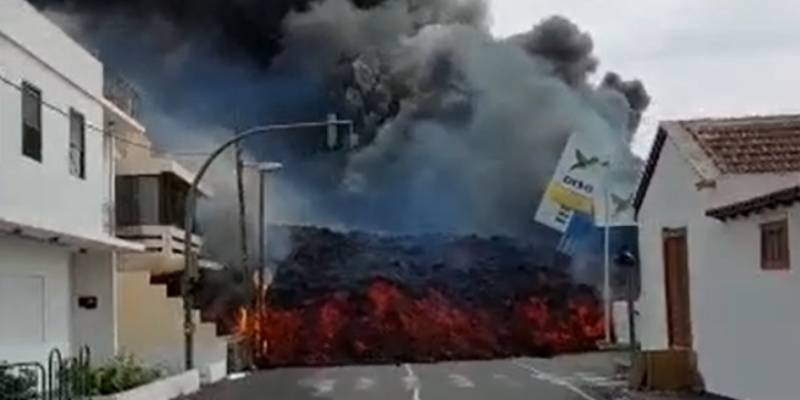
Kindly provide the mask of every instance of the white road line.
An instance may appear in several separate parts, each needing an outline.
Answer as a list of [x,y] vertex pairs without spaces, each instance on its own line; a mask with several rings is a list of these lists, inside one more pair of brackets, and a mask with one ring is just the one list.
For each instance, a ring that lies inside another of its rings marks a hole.
[[371,389],[376,385],[376,381],[374,379],[366,377],[360,377],[357,381],[355,385],[355,390],[360,391],[366,391]]
[[459,388],[474,388],[476,385],[465,376],[460,374],[450,373],[449,376],[452,385]]
[[496,373],[492,375],[492,379],[503,382],[509,386],[512,387],[520,387],[524,386],[520,383],[504,374],[502,374]]
[[403,379],[403,380],[408,391],[412,391],[412,400],[420,400],[420,393],[421,385],[418,378],[414,372],[410,364],[403,364],[407,374]]
[[551,374],[546,373],[538,369],[531,365],[522,362],[518,360],[511,362],[515,365],[532,373],[531,377],[559,386],[565,387],[585,400],[598,400],[585,392],[565,379]]
[[315,391],[311,395],[315,397],[320,397],[325,396],[333,391],[337,383],[335,379],[304,379],[299,382],[300,385],[311,388]]
[[623,379],[620,379],[612,377],[602,376],[592,373],[583,372],[579,372],[575,374],[577,378],[590,384],[594,386],[603,387],[619,387],[627,385],[627,381]]

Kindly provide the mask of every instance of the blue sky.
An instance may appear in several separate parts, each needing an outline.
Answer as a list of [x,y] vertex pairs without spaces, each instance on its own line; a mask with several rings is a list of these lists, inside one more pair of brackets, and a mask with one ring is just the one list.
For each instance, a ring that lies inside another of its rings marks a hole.
[[642,156],[647,153],[659,120],[700,117],[720,117],[800,112],[800,24],[797,18],[800,13],[800,2],[793,0],[754,1],[750,0],[660,0],[627,1],[573,0],[489,0],[493,19],[492,32],[498,36],[505,36],[528,29],[538,20],[553,13],[567,16],[594,37],[596,53],[601,61],[599,77],[605,70],[614,70],[629,78],[637,77],[643,80],[654,100],[634,141],[634,150]]

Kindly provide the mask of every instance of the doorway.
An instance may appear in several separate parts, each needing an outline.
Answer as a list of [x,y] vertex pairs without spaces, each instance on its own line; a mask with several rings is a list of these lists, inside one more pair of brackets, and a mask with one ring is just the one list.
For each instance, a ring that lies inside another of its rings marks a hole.
[[668,336],[670,348],[692,348],[692,337],[690,291],[688,260],[687,232],[684,227],[676,229],[663,229],[663,245],[667,314]]

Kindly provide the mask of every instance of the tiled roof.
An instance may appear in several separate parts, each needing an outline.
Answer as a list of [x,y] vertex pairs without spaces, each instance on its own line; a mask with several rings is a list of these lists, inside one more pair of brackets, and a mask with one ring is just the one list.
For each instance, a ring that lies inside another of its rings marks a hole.
[[636,191],[635,190],[633,204],[636,216],[638,216],[638,212],[643,202],[651,181],[655,169],[660,157],[661,151],[666,141],[667,135],[664,129],[659,129],[651,149],[650,154],[646,161],[645,166]]
[[691,134],[705,153],[723,174],[766,173],[800,171],[800,115],[783,115],[779,116],[755,117],[724,119],[703,119],[677,122],[685,130]]
[[737,216],[746,216],[754,212],[757,212],[767,208],[776,208],[779,206],[788,206],[795,202],[800,201],[800,186],[794,186],[739,202],[708,210],[705,215],[724,221],[729,218],[733,218]]

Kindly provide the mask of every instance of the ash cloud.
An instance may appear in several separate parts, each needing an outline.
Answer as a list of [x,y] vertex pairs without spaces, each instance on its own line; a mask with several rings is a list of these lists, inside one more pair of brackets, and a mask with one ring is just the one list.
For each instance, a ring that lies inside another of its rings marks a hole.
[[[642,83],[609,72],[597,85],[590,81],[600,66],[590,35],[562,16],[538,20],[529,31],[503,40],[491,36],[486,2],[481,0],[291,1],[123,1],[35,0],[49,12],[69,17],[76,33],[100,50],[101,59],[143,87],[151,114],[166,114],[191,126],[213,127],[324,119],[330,110],[355,121],[362,143],[352,152],[331,154],[307,151],[323,132],[305,132],[246,144],[253,157],[285,161],[286,168],[273,189],[272,221],[405,233],[442,232],[525,235],[542,230],[532,221],[535,209],[570,132],[581,132],[592,137],[598,146],[614,154],[620,177],[635,177],[639,163],[629,151],[629,140],[650,100]],[[153,135],[170,136],[169,130],[145,114]],[[190,138],[172,149],[197,149]]]

